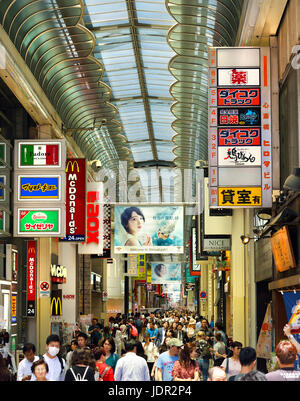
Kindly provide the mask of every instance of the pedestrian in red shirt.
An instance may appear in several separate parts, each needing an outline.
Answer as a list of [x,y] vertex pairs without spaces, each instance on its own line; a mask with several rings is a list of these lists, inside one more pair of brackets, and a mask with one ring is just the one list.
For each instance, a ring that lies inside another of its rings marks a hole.
[[95,348],[94,350],[94,354],[96,362],[96,366],[99,372],[99,381],[114,381],[114,377],[113,370],[110,366],[105,363],[106,357],[106,353],[104,349],[102,348]]

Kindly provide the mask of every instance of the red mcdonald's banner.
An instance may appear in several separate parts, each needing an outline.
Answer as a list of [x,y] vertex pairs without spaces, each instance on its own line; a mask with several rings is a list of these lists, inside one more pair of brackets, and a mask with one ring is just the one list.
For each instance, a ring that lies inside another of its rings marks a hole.
[[84,242],[86,234],[85,214],[84,212],[85,208],[86,190],[86,160],[82,158],[78,158],[74,159],[67,159],[66,162],[66,237],[60,240],[69,241]]
[[36,302],[36,265],[37,257],[36,253],[37,253],[36,241],[28,241],[27,244],[27,316],[31,317],[35,316]]

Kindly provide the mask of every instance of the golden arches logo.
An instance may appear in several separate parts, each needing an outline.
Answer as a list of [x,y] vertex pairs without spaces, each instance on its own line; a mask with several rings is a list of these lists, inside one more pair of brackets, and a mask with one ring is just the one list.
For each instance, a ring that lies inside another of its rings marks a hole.
[[[52,316],[55,316],[62,315],[62,307],[61,298],[59,297],[53,297],[51,301],[50,311]],[[53,312],[53,306],[55,303],[55,315]],[[58,312],[59,310],[59,314]]]
[[35,247],[31,247],[29,248],[28,249],[28,254],[35,254],[36,252],[36,248]]
[[67,164],[66,168],[66,172],[69,172],[71,170],[73,173],[75,169],[75,166],[78,173],[80,170],[79,165],[76,159],[75,161],[74,161],[68,161]]

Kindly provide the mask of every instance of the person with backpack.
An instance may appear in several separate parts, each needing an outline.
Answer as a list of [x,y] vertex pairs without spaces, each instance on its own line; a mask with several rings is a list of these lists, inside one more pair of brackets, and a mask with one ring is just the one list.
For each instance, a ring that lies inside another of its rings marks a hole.
[[[61,344],[59,336],[54,334],[52,334],[46,338],[46,352],[42,357],[48,365],[48,371],[46,377],[47,381],[64,381],[65,377],[65,360],[59,355]],[[31,381],[36,381],[36,378],[34,374],[32,374]]]
[[102,348],[95,348],[94,350],[94,354],[96,362],[96,366],[98,370],[99,374],[99,378],[98,381],[114,381],[114,375],[113,370],[110,366],[105,363],[106,361],[106,353],[104,349]]
[[90,351],[86,349],[76,349],[73,353],[71,361],[71,366],[66,373],[64,381],[95,381],[95,374],[94,369],[89,365],[91,364]]
[[127,326],[128,338],[129,339],[137,340],[139,335],[138,332],[137,328],[133,325],[133,320],[129,318]]
[[205,332],[201,331],[197,333],[196,338],[196,343],[197,353],[198,357],[197,360],[201,374],[202,372],[203,381],[207,381],[208,377],[209,366],[209,362],[212,356],[211,354],[211,350],[210,345],[206,339]]

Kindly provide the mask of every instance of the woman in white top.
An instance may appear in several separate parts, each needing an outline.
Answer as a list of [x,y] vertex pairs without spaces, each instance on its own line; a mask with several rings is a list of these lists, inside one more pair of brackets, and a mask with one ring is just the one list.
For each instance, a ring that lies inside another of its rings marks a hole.
[[158,348],[155,346],[154,342],[150,341],[150,336],[147,332],[144,337],[145,342],[142,343],[144,350],[144,352],[147,357],[147,361],[150,377],[152,372],[153,366],[156,360],[159,355]]

